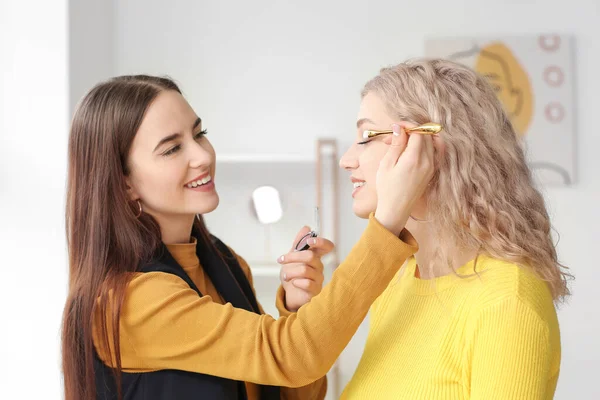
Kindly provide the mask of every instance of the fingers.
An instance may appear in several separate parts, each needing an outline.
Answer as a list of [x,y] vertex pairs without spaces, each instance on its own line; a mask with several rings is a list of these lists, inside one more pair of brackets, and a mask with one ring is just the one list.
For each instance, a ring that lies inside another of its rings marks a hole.
[[406,146],[403,153],[408,157],[414,157],[414,161],[418,160],[425,149],[426,144],[425,143],[425,139],[426,139],[425,135],[417,134],[413,134],[408,137],[408,140]]
[[[435,137],[435,135],[427,135],[416,133],[409,135],[409,136],[405,151],[408,153],[407,156],[415,156],[414,160],[418,162],[417,160],[422,160],[426,159],[428,161],[427,165],[433,166],[434,164],[436,147],[434,144],[434,137],[439,140],[439,137]],[[415,126],[401,121],[400,125],[406,129]]]
[[403,128],[398,125],[394,124],[392,128],[394,132],[391,144],[383,158],[380,165],[390,167],[394,166],[407,145],[408,137],[406,133]]
[[311,266],[304,264],[292,264],[290,265],[284,265],[281,269],[280,276],[281,282],[286,282],[298,280],[309,280],[321,285],[324,280],[324,276],[322,270],[315,269]]
[[314,238],[310,238],[306,241],[310,247],[310,250],[314,251],[319,257],[327,254],[331,252],[335,247],[334,243],[327,239],[320,237],[316,237]]
[[312,280],[304,279],[296,279],[291,282],[293,286],[294,286],[309,293],[309,294],[314,295],[318,294],[322,288],[322,283],[319,283]]
[[280,265],[296,264],[306,264],[318,270],[322,270],[323,266],[322,262],[320,258],[316,252],[312,250],[305,250],[307,251],[294,252],[294,251],[280,257],[277,261]]
[[292,252],[294,250],[296,245],[302,238],[303,237],[310,232],[310,228],[307,226],[303,226],[298,232],[295,238],[291,248]]
[[[419,180],[423,182],[418,186],[425,189],[433,176],[435,167],[435,152],[432,137],[428,135],[414,134],[410,136],[405,152],[402,155],[404,166],[407,167],[419,176]],[[418,191],[422,194],[422,190]]]
[[426,136],[428,137],[424,137],[424,139],[427,156],[431,163],[433,164],[435,155],[435,150],[433,142],[433,137],[431,136]]

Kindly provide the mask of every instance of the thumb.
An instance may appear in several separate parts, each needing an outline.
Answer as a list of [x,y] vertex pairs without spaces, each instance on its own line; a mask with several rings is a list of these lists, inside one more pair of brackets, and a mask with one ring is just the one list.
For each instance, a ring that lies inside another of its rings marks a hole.
[[402,127],[396,124],[393,124],[392,127],[393,132],[391,144],[383,158],[380,165],[388,166],[389,167],[393,167],[406,147],[408,140],[408,136]]
[[291,248],[292,251],[295,250],[295,247],[297,243],[301,240],[301,238],[310,232],[310,228],[307,226],[303,226],[298,232],[295,238]]

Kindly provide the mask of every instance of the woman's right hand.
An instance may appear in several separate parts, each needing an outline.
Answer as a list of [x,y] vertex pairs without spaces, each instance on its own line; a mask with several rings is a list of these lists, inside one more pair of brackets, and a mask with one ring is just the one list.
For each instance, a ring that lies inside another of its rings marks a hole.
[[377,173],[376,181],[377,195],[377,206],[375,214],[375,218],[391,232],[398,236],[404,227],[416,202],[421,198],[434,173],[434,149],[433,138],[429,135],[415,134],[407,135],[404,128],[411,128],[409,124],[403,123],[400,125],[393,125],[394,132],[389,149],[380,163]]

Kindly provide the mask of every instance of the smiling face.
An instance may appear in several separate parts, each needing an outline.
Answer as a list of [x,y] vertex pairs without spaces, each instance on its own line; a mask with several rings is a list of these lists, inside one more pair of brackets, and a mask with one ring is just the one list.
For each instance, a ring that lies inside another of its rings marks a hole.
[[154,217],[164,230],[164,225],[181,219],[193,221],[194,215],[209,213],[217,207],[219,198],[214,186],[215,164],[215,151],[203,132],[201,121],[181,94],[172,90],[161,92],[149,107],[134,140],[129,154],[127,183],[130,188],[130,198],[141,202],[144,211]]
[[358,115],[355,142],[347,151],[340,160],[340,167],[350,172],[352,181],[355,188],[353,192],[353,210],[356,215],[362,218],[367,218],[371,212],[375,211],[377,205],[376,176],[380,161],[386,153],[391,136],[383,135],[368,139],[363,138],[363,130],[390,130],[392,124],[397,123],[388,113],[385,105],[381,98],[372,92],[362,98]]

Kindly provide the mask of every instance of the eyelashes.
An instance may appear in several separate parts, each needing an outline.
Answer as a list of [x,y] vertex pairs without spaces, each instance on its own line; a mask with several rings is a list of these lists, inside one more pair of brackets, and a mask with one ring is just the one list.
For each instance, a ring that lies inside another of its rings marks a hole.
[[[180,150],[181,148],[181,144],[177,144],[163,153],[162,152],[162,156],[167,157],[174,154]],[[208,134],[208,131],[205,129],[194,135],[194,139],[197,140],[201,139]]]
[[171,155],[175,153],[179,150],[181,146],[179,145],[177,145],[168,150],[163,153],[162,152],[162,156],[166,157]]
[[195,139],[201,138],[208,134],[208,133],[207,129],[205,129],[201,131],[195,135],[194,136]]

